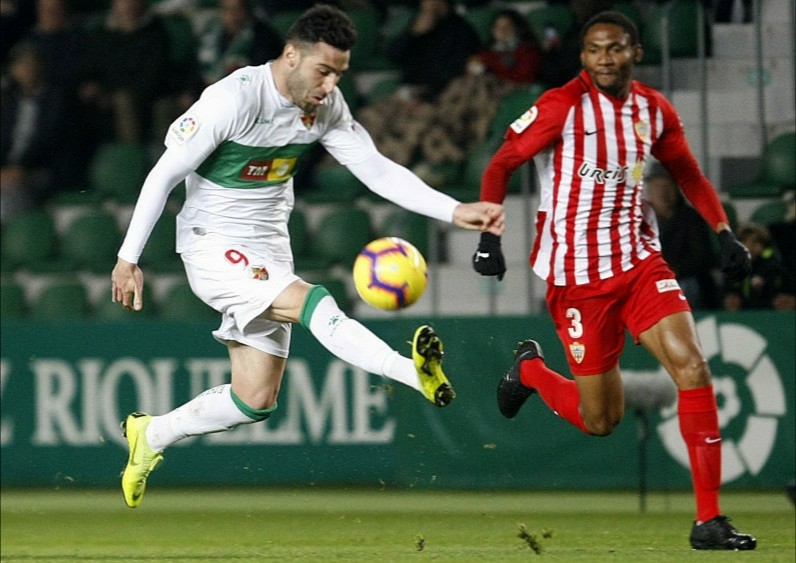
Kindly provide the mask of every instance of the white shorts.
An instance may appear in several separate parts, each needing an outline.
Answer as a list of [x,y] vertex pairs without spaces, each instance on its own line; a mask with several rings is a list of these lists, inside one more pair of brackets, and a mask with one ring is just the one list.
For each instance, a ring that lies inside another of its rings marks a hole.
[[204,302],[222,314],[221,326],[212,333],[219,342],[236,341],[276,356],[287,358],[289,349],[292,323],[275,322],[259,317],[290,284],[300,279],[294,272],[292,262],[271,260],[263,251],[256,251],[238,242],[213,234],[207,234],[199,240],[194,239],[189,249],[181,254],[189,283],[194,293]]

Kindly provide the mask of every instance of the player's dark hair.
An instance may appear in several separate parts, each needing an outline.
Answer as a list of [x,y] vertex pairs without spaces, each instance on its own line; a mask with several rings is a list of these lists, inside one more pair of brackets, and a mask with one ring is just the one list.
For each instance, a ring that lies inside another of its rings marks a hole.
[[597,13],[586,21],[582,29],[580,35],[581,46],[585,36],[589,29],[595,25],[603,23],[616,25],[622,28],[624,32],[628,34],[631,41],[631,45],[635,46],[640,44],[640,36],[636,25],[625,15],[617,11],[609,10]]
[[300,42],[312,44],[323,42],[337,49],[344,51],[350,50],[356,41],[356,32],[354,24],[344,12],[333,6],[326,4],[316,4],[302,14],[299,18],[290,28],[287,34],[287,42]]

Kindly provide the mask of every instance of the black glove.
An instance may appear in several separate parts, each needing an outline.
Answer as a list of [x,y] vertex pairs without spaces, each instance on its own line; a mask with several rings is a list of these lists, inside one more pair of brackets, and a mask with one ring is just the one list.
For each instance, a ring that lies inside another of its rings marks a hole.
[[501,250],[500,236],[487,232],[483,232],[480,237],[480,241],[472,259],[473,267],[476,271],[482,275],[491,276],[498,276],[498,280],[502,280],[506,271],[505,260]]
[[729,281],[733,282],[741,280],[750,274],[752,269],[750,253],[746,247],[738,241],[734,234],[729,230],[723,230],[718,233],[718,238],[720,243],[721,257],[721,269]]

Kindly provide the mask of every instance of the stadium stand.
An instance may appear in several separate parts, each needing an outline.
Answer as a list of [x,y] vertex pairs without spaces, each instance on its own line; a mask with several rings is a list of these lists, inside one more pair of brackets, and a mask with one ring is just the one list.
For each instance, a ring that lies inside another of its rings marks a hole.
[[89,318],[91,311],[87,289],[83,283],[75,278],[65,280],[57,280],[47,284],[33,301],[31,305],[30,314],[33,319],[45,321],[74,320],[81,320]]
[[50,214],[42,210],[35,210],[17,216],[5,227],[2,237],[2,268],[4,272],[12,272],[18,270],[50,271],[54,269],[57,247],[57,235],[54,222]]
[[103,273],[110,272],[116,262],[116,255],[121,242],[121,235],[115,214],[100,210],[96,210],[77,217],[71,222],[60,238],[60,252],[59,256],[65,268],[74,271],[81,270],[96,273]]

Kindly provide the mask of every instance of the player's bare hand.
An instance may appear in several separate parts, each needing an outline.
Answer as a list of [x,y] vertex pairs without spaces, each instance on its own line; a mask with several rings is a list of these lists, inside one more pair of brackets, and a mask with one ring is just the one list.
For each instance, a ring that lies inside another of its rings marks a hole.
[[461,203],[455,208],[453,218],[453,223],[458,226],[470,230],[478,230],[482,232],[488,231],[497,236],[502,235],[505,228],[505,216],[503,206],[492,202],[483,202]]
[[121,303],[124,308],[128,310],[140,311],[143,307],[143,299],[142,297],[144,281],[142,272],[138,265],[126,261],[119,258],[111,274],[112,290],[112,301]]

